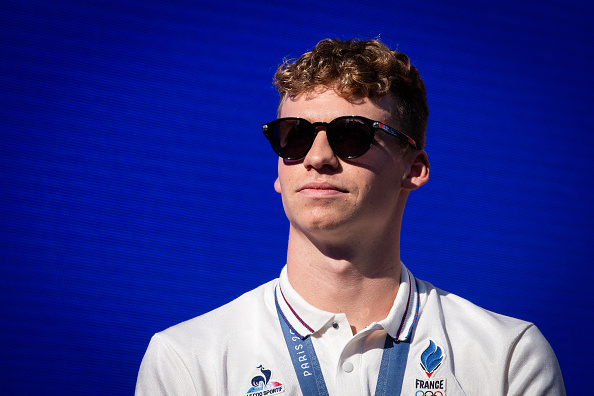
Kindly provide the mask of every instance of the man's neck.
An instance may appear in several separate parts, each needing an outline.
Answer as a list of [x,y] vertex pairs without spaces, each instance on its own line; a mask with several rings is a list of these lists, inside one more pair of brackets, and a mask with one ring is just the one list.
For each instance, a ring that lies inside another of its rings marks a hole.
[[294,289],[310,304],[322,310],[335,313],[344,313],[348,319],[354,334],[374,322],[384,319],[392,307],[399,287],[401,271],[398,238],[384,241],[385,246],[372,245],[367,243],[341,245],[315,244],[307,237],[292,229],[290,233],[287,260],[288,278]]

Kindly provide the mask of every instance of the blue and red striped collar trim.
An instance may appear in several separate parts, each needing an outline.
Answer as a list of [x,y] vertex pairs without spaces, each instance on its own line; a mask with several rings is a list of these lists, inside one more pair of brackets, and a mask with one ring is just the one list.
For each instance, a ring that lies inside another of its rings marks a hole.
[[[279,284],[275,290],[275,304],[277,308],[284,320],[292,331],[299,337],[303,340],[304,339],[311,334],[316,331],[310,326],[297,314],[293,308],[288,302],[285,297]],[[300,323],[309,331],[309,334],[303,335],[293,327],[291,323],[287,318],[279,304],[278,295],[277,290],[279,290],[282,298],[284,302],[288,307],[290,311],[298,321]]]
[[[396,341],[405,342],[409,342],[414,328],[417,322],[420,306],[420,296],[416,279],[412,275],[402,264],[402,270],[407,274],[409,287],[408,292],[407,305],[397,332],[393,337]],[[403,335],[407,329],[405,337]],[[414,316],[411,316],[414,311]]]
[[[392,311],[389,316],[380,323],[396,341],[405,342],[409,342],[414,328],[418,320],[420,304],[420,297],[417,285],[416,280],[403,264],[401,282],[406,280],[408,284],[406,303],[406,307],[397,326],[393,322],[395,318],[390,318]],[[306,321],[289,302],[285,296],[279,279],[274,291],[275,299],[275,304],[283,319],[294,333],[302,339],[304,339],[318,330],[315,325]],[[328,323],[326,318],[318,322]],[[286,272],[280,277],[286,277]],[[326,313],[330,316],[334,314]]]

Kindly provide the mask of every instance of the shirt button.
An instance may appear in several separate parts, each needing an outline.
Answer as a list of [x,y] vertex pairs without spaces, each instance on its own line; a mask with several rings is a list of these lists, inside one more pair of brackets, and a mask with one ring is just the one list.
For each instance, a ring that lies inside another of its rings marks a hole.
[[333,321],[332,326],[334,329],[338,329],[339,327],[338,323],[334,322]]
[[354,368],[353,364],[350,362],[345,362],[342,366],[342,367],[345,372],[350,373]]

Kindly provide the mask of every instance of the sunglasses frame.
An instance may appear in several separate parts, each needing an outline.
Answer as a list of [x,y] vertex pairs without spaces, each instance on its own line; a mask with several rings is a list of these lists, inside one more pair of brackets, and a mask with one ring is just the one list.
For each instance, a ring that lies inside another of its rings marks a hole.
[[[328,142],[335,155],[344,159],[350,159],[359,157],[363,155],[368,151],[375,136],[375,131],[381,130],[409,144],[415,149],[417,148],[416,142],[409,136],[389,126],[378,121],[372,120],[365,117],[352,115],[353,116],[341,116],[329,122],[316,122],[312,123],[305,119],[297,117],[287,117],[278,119],[262,125],[262,130],[264,134],[269,141],[275,153],[280,157],[287,160],[299,160],[305,157],[311,148],[319,131],[318,127],[323,126],[327,133]],[[370,129],[371,137],[367,146],[361,154],[350,156],[343,156],[336,152],[332,142],[332,133],[328,134],[337,122],[345,119],[355,119],[362,122]],[[311,144],[307,150],[302,156],[296,157],[289,157],[281,155],[279,145],[274,136],[274,131],[277,125],[283,121],[298,121],[310,126],[313,133],[313,139],[311,139]]]

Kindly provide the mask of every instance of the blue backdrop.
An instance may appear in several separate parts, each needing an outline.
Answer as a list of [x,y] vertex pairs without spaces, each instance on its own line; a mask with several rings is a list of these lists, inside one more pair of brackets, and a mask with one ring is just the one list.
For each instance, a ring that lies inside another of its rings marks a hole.
[[50,1],[4,0],[0,6],[0,223],[1,227],[0,298],[0,393],[13,395],[132,394],[142,355],[153,333],[212,309],[277,276],[284,263],[288,226],[278,194],[273,191],[277,159],[261,132],[261,124],[274,119],[278,97],[270,81],[277,64],[286,56],[295,58],[324,38],[380,38],[388,45],[408,54],[426,82],[430,112],[427,147],[432,166],[431,182],[411,195],[403,224],[403,260],[416,276],[496,312],[535,322],[557,352],[569,394],[583,394],[591,363],[594,304],[590,294],[594,278],[592,266],[594,203],[592,118],[594,84],[592,51],[594,6],[560,0],[479,2],[467,0],[313,2],[148,0],[56,0]]

